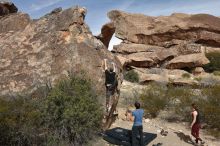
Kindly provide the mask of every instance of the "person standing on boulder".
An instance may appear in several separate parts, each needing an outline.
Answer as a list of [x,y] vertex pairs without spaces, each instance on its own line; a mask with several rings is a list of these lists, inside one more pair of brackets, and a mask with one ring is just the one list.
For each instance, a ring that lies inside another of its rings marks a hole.
[[134,107],[135,105],[136,111],[135,109],[132,113],[134,124],[133,122],[132,133],[132,146],[136,146],[138,145],[137,143],[137,139],[138,135],[140,136],[139,143],[140,146],[144,146],[143,141],[143,128],[142,121],[144,113],[144,110],[142,109],[140,109],[140,104],[139,102],[135,102]]
[[107,59],[104,59],[105,73],[105,78],[106,94],[106,112],[108,113],[110,111],[113,101],[112,102],[116,88],[117,84],[116,86],[117,83],[116,78],[116,70],[115,63],[112,62],[113,69],[111,66],[108,71],[107,63]]
[[193,103],[192,106],[192,113],[191,111],[192,119],[193,119],[190,128],[191,126],[191,132],[192,136],[196,138],[195,141],[197,145],[199,140],[200,142],[201,140],[202,145],[204,143],[200,137],[199,136],[199,131],[201,127],[200,120],[200,114],[196,105],[196,104]]

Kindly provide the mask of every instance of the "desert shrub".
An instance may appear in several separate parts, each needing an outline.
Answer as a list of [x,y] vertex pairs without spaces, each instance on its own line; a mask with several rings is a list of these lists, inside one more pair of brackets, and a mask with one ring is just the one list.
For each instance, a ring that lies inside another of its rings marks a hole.
[[144,108],[146,114],[149,114],[145,116],[148,116],[153,117],[153,118],[157,116],[159,112],[165,108],[169,101],[166,95],[166,88],[165,86],[161,86],[156,84],[151,84],[148,89],[144,89],[144,91],[140,95],[140,99],[142,103],[142,107]]
[[212,73],[216,76],[220,76],[220,71],[215,71]]
[[201,77],[200,77],[193,78],[197,81],[199,82],[203,79]]
[[201,95],[199,95],[195,96],[195,94],[190,97],[194,97],[193,98],[189,98],[185,97],[186,98],[180,98],[181,104],[182,105],[174,105],[177,107],[182,111],[178,112],[186,121],[190,121],[191,117],[190,118],[189,114],[191,107],[191,103],[195,103],[198,105],[200,113],[202,118],[202,122],[207,124],[207,130],[213,135],[217,137],[220,137],[220,124],[219,126],[220,120],[220,114],[219,116],[220,110],[220,85],[215,85],[211,87],[209,87],[201,88]]
[[214,86],[220,84],[220,80],[217,79],[213,76],[207,76],[209,77],[202,78],[200,82],[201,85],[205,87]]
[[190,74],[189,73],[185,73],[181,75],[183,76],[181,77],[186,78],[190,78]]
[[212,53],[206,53],[206,57],[210,60],[210,63],[204,66],[204,70],[207,72],[220,71],[220,53],[214,52],[210,52]]
[[21,96],[13,98],[0,98],[0,145],[8,146],[15,145],[29,146],[30,145],[83,145],[95,135],[99,129],[101,125],[102,117],[102,110],[96,100],[97,96],[95,92],[92,88],[90,81],[84,76],[74,76],[67,79],[61,81],[53,88],[47,93],[45,98],[36,98],[35,94],[36,95],[44,95],[44,93],[35,93],[33,98],[29,96],[25,97]]
[[[220,97],[220,85],[218,85],[208,88],[206,88],[202,89],[202,93],[204,97],[198,104],[200,108],[200,109],[204,115],[204,120],[210,127],[208,128],[213,129],[218,129],[216,130],[220,131]],[[218,133],[219,135],[217,136],[220,136],[220,132]]]
[[43,140],[43,136],[42,138],[39,134],[42,129],[40,126],[41,115],[40,111],[38,107],[38,103],[35,100],[23,97],[18,97],[15,99],[6,100],[2,98],[0,100],[0,145],[10,146],[13,145],[35,145],[33,144],[39,145]]
[[91,83],[84,77],[80,76],[78,77],[74,76],[69,79],[63,80],[54,88],[52,90],[47,98],[43,113],[44,119],[44,124],[48,129],[49,135],[53,135],[49,138],[51,144],[55,143],[59,143],[60,141],[67,140],[71,143],[77,145],[81,145],[91,139],[94,134],[98,131],[101,126],[102,114],[101,106],[97,102],[97,96],[92,88]]
[[138,73],[133,70],[129,70],[131,71],[126,72],[124,76],[124,79],[131,82],[139,82],[139,77]]
[[156,117],[160,111],[165,109],[170,110],[175,112],[178,118],[178,120],[182,121],[191,122],[192,118],[190,114],[192,109],[190,104],[194,103],[198,105],[201,116],[202,122],[207,124],[207,131],[211,133],[213,135],[217,137],[220,137],[220,101],[220,85],[205,86],[199,89],[192,89],[188,87],[181,87],[167,86],[167,87],[159,85],[153,84],[147,91],[147,89],[143,91],[143,92],[140,96],[145,113],[149,113],[151,117]]

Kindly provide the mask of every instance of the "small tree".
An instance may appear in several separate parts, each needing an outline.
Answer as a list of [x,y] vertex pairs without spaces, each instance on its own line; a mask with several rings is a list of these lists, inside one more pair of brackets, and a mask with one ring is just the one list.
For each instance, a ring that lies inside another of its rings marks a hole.
[[48,132],[53,136],[51,140],[55,143],[59,143],[63,140],[67,140],[71,143],[80,145],[87,142],[99,129],[101,127],[102,115],[101,105],[97,104],[97,96],[92,88],[90,81],[83,76],[74,76],[69,79],[63,80],[54,88],[52,90],[46,100],[46,103],[44,109],[44,122],[49,131]]
[[210,72],[216,71],[220,71],[220,53],[214,52],[210,53],[206,53],[206,57],[210,60],[210,63],[204,66],[205,71]]

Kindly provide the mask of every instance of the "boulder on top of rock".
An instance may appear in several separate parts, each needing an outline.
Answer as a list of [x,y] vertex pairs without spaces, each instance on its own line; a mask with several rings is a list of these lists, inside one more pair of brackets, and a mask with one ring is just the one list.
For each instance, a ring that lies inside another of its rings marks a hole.
[[194,54],[184,55],[176,57],[167,63],[166,68],[171,69],[178,69],[189,68],[200,67],[204,65],[209,63],[209,61],[203,53],[196,53],[198,54]]
[[[163,65],[166,60],[170,60],[174,58],[177,54],[176,52],[170,49],[165,49],[159,50],[162,48],[158,47],[157,49],[153,50],[153,48],[147,47],[148,48],[144,48],[138,49],[137,47],[138,52],[134,53],[127,54],[127,55],[123,53],[117,54],[117,56],[121,55],[120,56],[122,62],[120,63],[125,64],[126,61],[126,65],[130,66],[141,67],[151,67],[157,65],[158,67],[162,65]],[[142,49],[145,49],[146,52],[138,51]],[[124,59],[121,58],[122,55]],[[131,51],[133,52],[136,50]],[[142,46],[144,45],[139,45]],[[138,44],[137,46],[139,46]]]
[[107,48],[108,48],[110,41],[112,37],[115,32],[115,27],[113,23],[108,23],[104,25],[103,25],[101,29],[101,34],[96,37],[101,40],[106,47]]
[[204,69],[201,67],[197,67],[193,70],[193,74],[196,75],[201,75],[199,74],[205,73]]
[[7,14],[13,13],[17,13],[18,9],[17,8],[14,4],[15,3],[13,3],[6,1],[1,0],[0,3],[0,16],[9,15]]
[[116,37],[123,39],[121,40],[126,40],[133,43],[144,44],[159,45],[163,42],[173,41],[173,39],[184,40],[194,42],[201,44],[205,44],[209,46],[220,46],[220,18],[211,15],[205,14],[197,14],[193,15],[183,14],[173,14],[170,16],[161,16],[155,17],[147,16],[140,14],[134,14],[122,12],[123,11],[113,10],[108,13],[108,15],[112,22],[113,22],[116,29],[115,32]]

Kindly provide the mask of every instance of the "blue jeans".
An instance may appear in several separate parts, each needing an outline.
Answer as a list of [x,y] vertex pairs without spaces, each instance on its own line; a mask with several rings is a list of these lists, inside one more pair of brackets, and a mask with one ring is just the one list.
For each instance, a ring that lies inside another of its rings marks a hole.
[[[144,146],[143,141],[143,126],[133,126],[132,129],[132,146]],[[138,137],[139,140],[137,140]],[[139,137],[140,135],[140,139]]]

